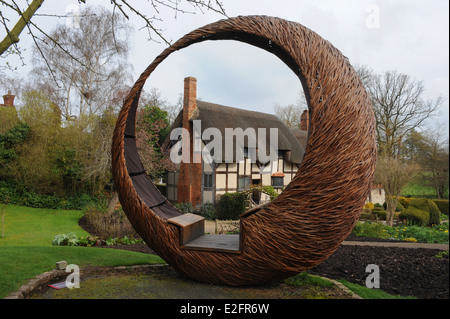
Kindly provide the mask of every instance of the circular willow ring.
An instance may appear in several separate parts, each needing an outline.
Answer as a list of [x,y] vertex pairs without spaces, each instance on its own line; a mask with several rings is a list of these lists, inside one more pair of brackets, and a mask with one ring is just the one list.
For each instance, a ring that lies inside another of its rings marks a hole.
[[[163,51],[149,66],[135,83],[125,101],[117,122],[113,138],[112,161],[114,180],[123,209],[136,231],[155,252],[182,274],[199,281],[219,284],[238,285],[258,284],[282,279],[315,266],[330,256],[350,233],[359,217],[371,187],[376,157],[375,122],[370,100],[358,76],[345,57],[327,41],[300,24],[273,17],[259,16],[249,16],[226,19],[210,24],[191,32]],[[208,40],[236,40],[261,48],[279,57],[300,79],[308,102],[310,119],[309,137],[305,155],[295,177],[278,198],[263,208],[241,219],[241,252],[237,254],[223,252],[180,249],[180,232],[145,204],[134,187],[127,169],[127,161],[132,162],[133,158],[128,156],[124,140],[127,134],[134,134],[135,117],[140,94],[146,80],[159,64],[172,53],[193,44]]]

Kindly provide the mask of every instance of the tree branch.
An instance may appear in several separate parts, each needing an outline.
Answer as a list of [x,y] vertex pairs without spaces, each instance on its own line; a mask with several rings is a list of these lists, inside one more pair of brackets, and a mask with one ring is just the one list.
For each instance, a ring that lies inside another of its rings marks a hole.
[[[23,13],[18,11],[21,16],[16,24],[11,31],[7,31],[7,34],[4,39],[0,43],[0,56],[12,45],[19,42],[19,36],[25,27],[30,21],[32,17],[35,13],[40,7],[45,0],[33,0],[31,4],[29,4],[28,8]],[[7,4],[3,1],[2,2],[3,4]],[[8,5],[11,7],[13,6]]]

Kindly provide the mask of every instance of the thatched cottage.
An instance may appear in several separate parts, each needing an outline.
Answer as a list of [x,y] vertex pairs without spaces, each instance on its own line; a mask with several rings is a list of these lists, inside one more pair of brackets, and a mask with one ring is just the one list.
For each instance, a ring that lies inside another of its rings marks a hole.
[[[180,161],[175,172],[169,172],[167,178],[167,197],[170,201],[182,203],[189,202],[195,205],[202,203],[215,203],[220,196],[227,192],[243,191],[254,185],[271,185],[279,192],[288,185],[295,175],[304,155],[307,136],[307,112],[303,113],[302,130],[291,130],[280,120],[274,115],[240,109],[197,100],[197,80],[192,77],[185,78],[183,107],[173,124],[171,130],[182,128],[189,132],[189,141],[188,145],[190,162]],[[242,149],[236,149],[237,139],[233,139],[233,153],[231,157],[225,150],[227,128],[232,130],[237,129],[245,130],[251,127],[258,135],[261,129],[266,132],[266,142],[265,149],[269,154],[269,130],[276,128],[278,133],[278,143],[275,158],[268,162],[261,161],[257,152],[261,145],[252,144],[251,138],[245,138],[243,144],[238,144]],[[203,133],[210,128],[215,128],[215,132],[220,133],[222,149],[221,155],[207,161],[199,154],[195,152],[194,131],[201,139],[201,150],[207,145],[211,136]],[[161,148],[167,150],[173,148],[178,141],[171,139],[169,134]],[[255,193],[252,199],[258,204],[269,199],[267,195]]]

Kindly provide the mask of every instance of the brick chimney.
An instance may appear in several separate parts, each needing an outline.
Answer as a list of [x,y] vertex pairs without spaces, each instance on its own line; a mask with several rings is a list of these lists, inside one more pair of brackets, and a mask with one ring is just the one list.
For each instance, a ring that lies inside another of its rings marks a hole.
[[192,116],[196,108],[197,92],[197,79],[193,77],[186,77],[184,80],[184,89],[183,112],[183,127],[186,128],[184,125],[190,122],[189,121],[189,120]]
[[8,94],[7,94],[3,96],[4,102],[4,106],[9,106],[14,107],[14,101],[15,95],[12,95],[10,90],[9,92],[8,90]]
[[304,131],[307,131],[309,126],[309,114],[308,110],[304,110],[301,116],[301,120],[300,129]]
[[[180,167],[179,180],[177,186],[177,202],[182,203],[190,202],[194,207],[201,202],[202,169],[201,154],[193,154],[193,128],[190,119],[193,115],[197,107],[197,80],[193,77],[185,77],[184,82],[183,117],[183,122],[182,127],[188,131],[191,139],[188,142],[190,153],[190,163],[181,162]],[[194,156],[196,156],[197,161],[194,164]]]

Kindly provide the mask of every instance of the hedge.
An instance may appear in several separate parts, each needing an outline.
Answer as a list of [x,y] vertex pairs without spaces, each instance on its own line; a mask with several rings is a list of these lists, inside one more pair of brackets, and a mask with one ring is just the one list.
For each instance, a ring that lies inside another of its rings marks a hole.
[[217,218],[223,220],[235,220],[239,219],[241,214],[245,212],[246,208],[245,204],[246,200],[245,195],[239,192],[234,193],[226,193],[221,196],[218,202],[216,212]]
[[430,221],[430,213],[427,211],[418,209],[414,207],[409,206],[409,207],[402,211],[399,215],[399,219],[408,221],[408,222],[416,225],[425,226],[429,225]]
[[60,209],[67,210],[83,209],[88,203],[94,203],[98,201],[98,197],[87,194],[79,194],[64,198],[53,195],[36,194],[28,190],[24,187],[16,183],[7,181],[0,181],[0,203],[17,205],[36,208]]
[[[395,212],[400,212],[404,210],[404,207],[399,200],[395,199],[394,200],[395,205],[396,203],[396,207]],[[386,211],[387,207],[387,203],[385,201],[383,204],[383,207]]]
[[447,199],[435,199],[433,201],[439,209],[442,214],[449,215],[449,200]]
[[408,208],[414,208],[425,211],[429,213],[429,225],[435,225],[440,223],[440,211],[436,204],[431,200],[426,198],[413,198],[409,201]]

